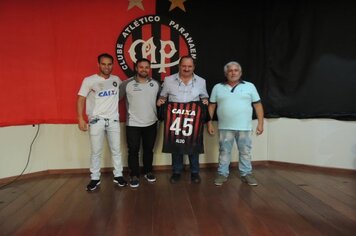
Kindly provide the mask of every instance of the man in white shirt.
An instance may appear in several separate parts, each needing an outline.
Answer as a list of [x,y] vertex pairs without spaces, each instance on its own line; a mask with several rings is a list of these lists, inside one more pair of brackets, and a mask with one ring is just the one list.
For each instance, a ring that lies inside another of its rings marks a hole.
[[[89,130],[91,146],[91,160],[90,164],[91,180],[87,186],[87,191],[94,191],[100,183],[100,161],[102,153],[104,137],[106,134],[112,157],[112,161],[114,169],[113,172],[114,176],[113,181],[121,187],[128,185],[123,177],[122,170],[123,170],[120,146],[120,129],[118,105],[119,97],[119,85],[121,84],[121,80],[116,76],[111,74],[113,66],[113,57],[110,55],[105,53],[98,56],[98,64],[99,72],[91,76],[85,78],[78,93],[77,105],[78,125],[80,130],[85,131]],[[86,121],[83,114],[85,105],[86,107],[86,114],[88,118],[89,124]]]

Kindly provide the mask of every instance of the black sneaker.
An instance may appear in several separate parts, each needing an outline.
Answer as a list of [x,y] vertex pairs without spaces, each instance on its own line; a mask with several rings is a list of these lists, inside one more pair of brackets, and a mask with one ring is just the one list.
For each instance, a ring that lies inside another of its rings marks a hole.
[[181,175],[177,173],[173,173],[171,177],[170,178],[170,182],[173,184],[177,183],[180,179]]
[[150,172],[144,175],[145,179],[149,182],[151,182],[151,183],[156,181],[156,177]]
[[135,188],[139,187],[139,178],[135,176],[133,176],[132,178],[131,176],[130,183],[130,187]]
[[113,182],[117,184],[119,187],[123,187],[127,185],[127,181],[125,180],[123,176],[118,176],[120,177],[114,177]]
[[87,186],[86,190],[89,191],[94,191],[97,187],[101,183],[100,180],[91,180]]
[[191,182],[197,184],[199,184],[201,181],[201,177],[200,179],[199,173],[191,173]]

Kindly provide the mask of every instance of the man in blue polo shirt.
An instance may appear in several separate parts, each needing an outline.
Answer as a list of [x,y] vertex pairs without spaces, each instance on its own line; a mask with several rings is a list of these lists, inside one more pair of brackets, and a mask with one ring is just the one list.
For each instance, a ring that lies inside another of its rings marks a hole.
[[[254,85],[249,82],[241,80],[242,69],[239,63],[235,62],[228,62],[223,69],[227,80],[214,86],[210,97],[209,110],[210,115],[212,118],[217,107],[219,138],[219,160],[218,175],[214,181],[215,185],[219,186],[226,182],[229,174],[229,167],[231,160],[231,150],[235,139],[239,153],[239,170],[242,181],[252,186],[258,186],[257,182],[252,173],[251,157],[252,129],[252,107],[254,108],[257,116],[258,122],[255,134],[259,135],[263,133],[263,129],[264,113],[262,104],[258,93]],[[214,135],[215,131],[211,121],[208,121],[208,130],[209,134]]]

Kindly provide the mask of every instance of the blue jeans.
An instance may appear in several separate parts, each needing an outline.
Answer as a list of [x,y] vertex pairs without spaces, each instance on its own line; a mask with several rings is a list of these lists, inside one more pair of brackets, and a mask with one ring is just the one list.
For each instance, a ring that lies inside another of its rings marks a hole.
[[[172,163],[173,173],[178,174],[179,174],[182,172],[183,168],[183,154],[172,153]],[[188,155],[190,164],[191,173],[199,173],[199,155],[198,153],[196,154],[192,154]]]
[[231,160],[231,152],[233,145],[235,139],[237,146],[239,154],[239,166],[240,176],[244,176],[252,173],[251,157],[252,139],[251,140],[252,131],[247,131],[225,130],[219,130],[219,163],[218,172],[219,174],[227,177],[229,174],[229,167]]
[[112,158],[113,170],[114,177],[122,176],[122,170],[123,170],[121,153],[120,144],[120,124],[118,120],[105,119],[101,118],[94,118],[89,121],[89,130],[91,145],[91,162],[90,166],[91,178],[93,180],[99,180],[101,175],[100,170],[100,166],[103,149],[103,142],[106,134]]

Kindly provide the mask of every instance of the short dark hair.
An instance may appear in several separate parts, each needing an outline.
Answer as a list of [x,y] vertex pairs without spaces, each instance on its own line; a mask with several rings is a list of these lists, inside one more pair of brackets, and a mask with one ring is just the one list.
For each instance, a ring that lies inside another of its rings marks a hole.
[[185,55],[181,57],[179,61],[179,65],[181,65],[182,60],[187,59],[191,59],[193,61],[194,67],[196,63],[194,58],[190,55]]
[[99,55],[97,59],[98,59],[98,62],[99,64],[102,58],[107,58],[111,59],[112,63],[114,61],[113,56],[107,53],[103,53]]
[[138,59],[137,60],[135,64],[136,67],[139,63],[143,62],[147,62],[150,66],[151,64],[150,60],[149,60],[146,58],[140,58]]

